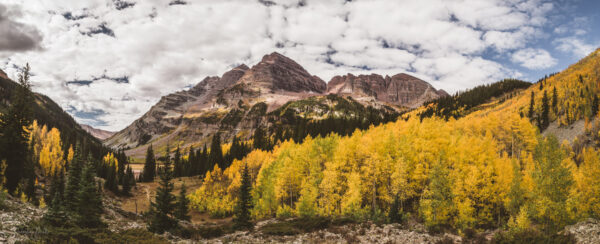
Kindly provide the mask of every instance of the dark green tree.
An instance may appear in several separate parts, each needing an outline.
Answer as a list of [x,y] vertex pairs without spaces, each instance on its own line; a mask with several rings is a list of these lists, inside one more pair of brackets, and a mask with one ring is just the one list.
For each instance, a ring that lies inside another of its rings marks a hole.
[[557,91],[556,87],[553,88],[552,103],[552,107],[555,113],[559,112],[558,111],[558,98]]
[[550,121],[549,114],[549,110],[550,110],[548,98],[547,93],[545,90],[542,99],[542,103],[541,120],[540,129],[544,130],[545,129],[549,126]]
[[176,149],[173,160],[173,167],[174,177],[179,177],[183,176],[183,164],[181,156],[181,154],[179,146]]
[[104,185],[105,188],[113,192],[114,193],[118,193],[118,186],[117,169],[117,165],[115,165],[114,161],[109,163],[111,164],[108,166],[107,175]]
[[176,208],[174,212],[175,219],[176,218],[181,220],[190,221],[191,218],[189,214],[189,207],[190,201],[191,200],[187,199],[186,187],[184,182],[181,186],[180,193],[177,198]]
[[399,195],[398,197],[397,193],[392,204],[388,215],[390,222],[395,223],[400,223],[403,221],[401,205]]
[[47,201],[48,202],[50,206],[55,203],[54,202],[54,197],[58,196],[60,197],[59,202],[63,200],[65,190],[65,186],[64,171],[60,169],[60,172],[56,172],[52,177],[49,193],[46,197]]
[[251,194],[252,186],[251,180],[247,164],[245,164],[242,173],[241,186],[240,186],[235,215],[233,220],[234,224],[237,229],[253,229],[253,223],[251,222],[251,218],[250,211],[253,207],[252,198]]
[[146,155],[145,162],[142,174],[142,178],[144,182],[151,182],[153,181],[156,174],[156,163],[152,145],[150,145],[147,150]]
[[78,226],[86,228],[95,228],[104,226],[104,225],[100,217],[103,211],[101,192],[98,190],[95,178],[95,171],[91,162],[87,162],[87,163],[83,170],[79,187],[76,198],[77,202],[76,213],[76,222]]
[[24,173],[25,160],[29,160],[29,148],[28,144],[29,136],[29,132],[25,128],[30,125],[32,118],[32,105],[33,97],[29,80],[30,76],[30,68],[28,63],[19,75],[18,83],[13,91],[12,97],[10,101],[10,105],[5,113],[0,114],[0,157],[0,161],[5,160],[5,170],[4,175],[5,179],[4,186],[10,194],[14,194],[17,187],[23,176],[30,173]]
[[170,157],[167,150],[163,167],[160,168],[159,173],[160,180],[155,199],[150,205],[150,217],[149,230],[159,234],[176,227],[176,221],[171,216],[176,207],[175,202],[175,197],[172,193],[174,189],[174,185],[171,181],[173,178],[173,173],[171,167]]
[[77,202],[76,198],[79,191],[80,184],[81,180],[82,166],[82,157],[80,145],[78,142],[75,147],[75,150],[72,162],[69,165],[67,176],[67,180],[65,190],[64,199],[65,205],[67,210],[75,209]]
[[125,195],[130,195],[132,186],[135,185],[135,181],[133,172],[130,166],[128,165],[127,165],[124,176],[124,179],[122,185],[122,193]]
[[221,169],[224,169],[224,165],[223,152],[222,154],[220,135],[219,133],[215,133],[215,134],[212,139],[209,157],[208,159],[209,165],[209,170],[212,170],[213,166],[218,164]]
[[535,103],[535,98],[533,90],[531,93],[530,104],[528,113],[528,117],[531,119],[533,119],[534,114],[535,110],[534,111],[535,107],[534,109]]
[[598,95],[594,95],[591,108],[592,116],[593,117],[597,115],[599,110],[599,100]]

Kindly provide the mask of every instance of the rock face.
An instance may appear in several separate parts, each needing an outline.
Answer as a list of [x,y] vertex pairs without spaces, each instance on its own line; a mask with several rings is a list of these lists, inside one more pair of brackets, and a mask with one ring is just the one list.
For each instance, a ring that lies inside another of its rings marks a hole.
[[[274,115],[278,109],[292,101],[306,101],[306,104],[327,104],[328,109],[318,106],[306,108],[301,111],[295,107],[293,111],[285,111],[297,114],[318,114],[313,119],[322,119],[325,111],[333,112],[330,108],[343,100],[350,103],[357,102],[367,107],[372,107],[388,113],[390,109],[396,112],[411,106],[418,106],[420,102],[443,95],[426,82],[404,74],[384,78],[378,75],[336,77],[330,83],[330,87],[320,78],[312,75],[296,62],[278,53],[273,53],[264,56],[260,62],[250,68],[245,65],[241,65],[225,73],[220,77],[207,77],[189,90],[176,92],[163,97],[145,114],[126,128],[105,140],[105,144],[114,148],[130,148],[125,152],[131,156],[142,156],[150,142],[155,148],[176,143],[184,147],[192,145],[201,146],[210,141],[211,136],[219,131],[223,141],[228,141],[236,135],[247,138],[259,127],[268,127],[273,123],[280,123],[278,115]],[[320,99],[308,101],[311,97],[324,97]],[[349,102],[347,95],[357,99]],[[336,98],[327,95],[340,95]]]
[[7,79],[9,79],[7,75],[4,71],[0,70],[0,78]]
[[428,83],[415,77],[402,73],[391,76],[384,77],[376,74],[355,76],[351,74],[343,76],[335,76],[328,84],[327,93],[334,94],[346,94],[358,98],[369,97],[373,97],[377,100],[413,108],[417,107],[429,100],[448,95],[444,90],[437,90]]
[[600,221],[595,219],[589,219],[585,220],[573,225],[567,226],[565,228],[565,232],[572,234],[576,238],[576,243],[583,244],[589,244],[600,243]]
[[82,129],[83,129],[90,134],[95,137],[101,140],[108,138],[114,134],[116,133],[114,132],[108,131],[95,128],[91,126],[83,124],[81,124]]

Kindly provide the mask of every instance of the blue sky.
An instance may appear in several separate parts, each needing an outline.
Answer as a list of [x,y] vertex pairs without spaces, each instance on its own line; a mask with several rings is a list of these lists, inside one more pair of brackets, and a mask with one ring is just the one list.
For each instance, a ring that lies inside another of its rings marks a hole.
[[240,64],[254,65],[266,54],[276,51],[295,60],[311,73],[327,81],[336,75],[377,73],[383,75],[409,73],[451,93],[508,78],[519,78],[533,82],[549,73],[561,71],[600,46],[600,10],[600,1],[584,0],[367,0],[213,0],[191,1],[157,0],[0,0],[0,68],[13,78],[25,63],[30,63],[34,74],[32,81],[34,90],[52,98],[79,122],[109,130],[120,130],[141,116],[164,95],[191,87],[207,76],[218,76]]

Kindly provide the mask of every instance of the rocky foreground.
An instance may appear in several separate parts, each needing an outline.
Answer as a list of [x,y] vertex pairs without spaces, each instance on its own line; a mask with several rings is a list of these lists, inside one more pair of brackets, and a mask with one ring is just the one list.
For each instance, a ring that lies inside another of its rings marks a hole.
[[[435,235],[428,233],[422,225],[416,223],[409,225],[387,224],[380,225],[373,223],[355,223],[332,227],[307,233],[303,233],[292,235],[266,235],[262,230],[264,225],[277,223],[279,221],[272,219],[258,222],[254,231],[239,231],[216,238],[200,240],[200,243],[210,243],[214,244],[225,243],[441,243],[463,243],[463,237],[451,234],[439,234]],[[45,210],[13,198],[6,196],[0,204],[0,243],[14,243],[29,240],[31,233],[21,232],[19,227],[33,220],[40,219],[44,215]],[[129,229],[146,228],[146,224],[141,220],[140,216],[121,210],[115,200],[105,199],[105,212],[103,220],[111,231],[118,232]],[[573,234],[577,243],[587,244],[600,243],[600,220],[588,219],[573,225],[565,227],[564,233]],[[173,243],[199,243],[197,241],[181,239],[166,233],[161,236]],[[495,232],[491,231],[482,235],[485,240],[490,240]]]

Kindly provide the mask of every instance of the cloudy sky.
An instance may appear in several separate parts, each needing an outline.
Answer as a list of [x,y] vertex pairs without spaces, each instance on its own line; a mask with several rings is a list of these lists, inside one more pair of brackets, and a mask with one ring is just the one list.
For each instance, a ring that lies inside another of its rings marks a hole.
[[120,130],[142,115],[163,95],[192,86],[207,76],[220,75],[229,69],[242,63],[253,65],[265,54],[277,51],[295,60],[312,73],[327,81],[334,75],[350,73],[377,73],[381,74],[410,73],[452,93],[460,90],[510,77],[534,81],[546,74],[560,71],[600,46],[600,0],[564,0],[560,1],[528,0],[392,0],[387,1],[331,0],[78,0],[0,0],[0,68],[14,78],[21,67],[28,61],[32,68],[34,90],[50,96],[80,122],[109,130]]

